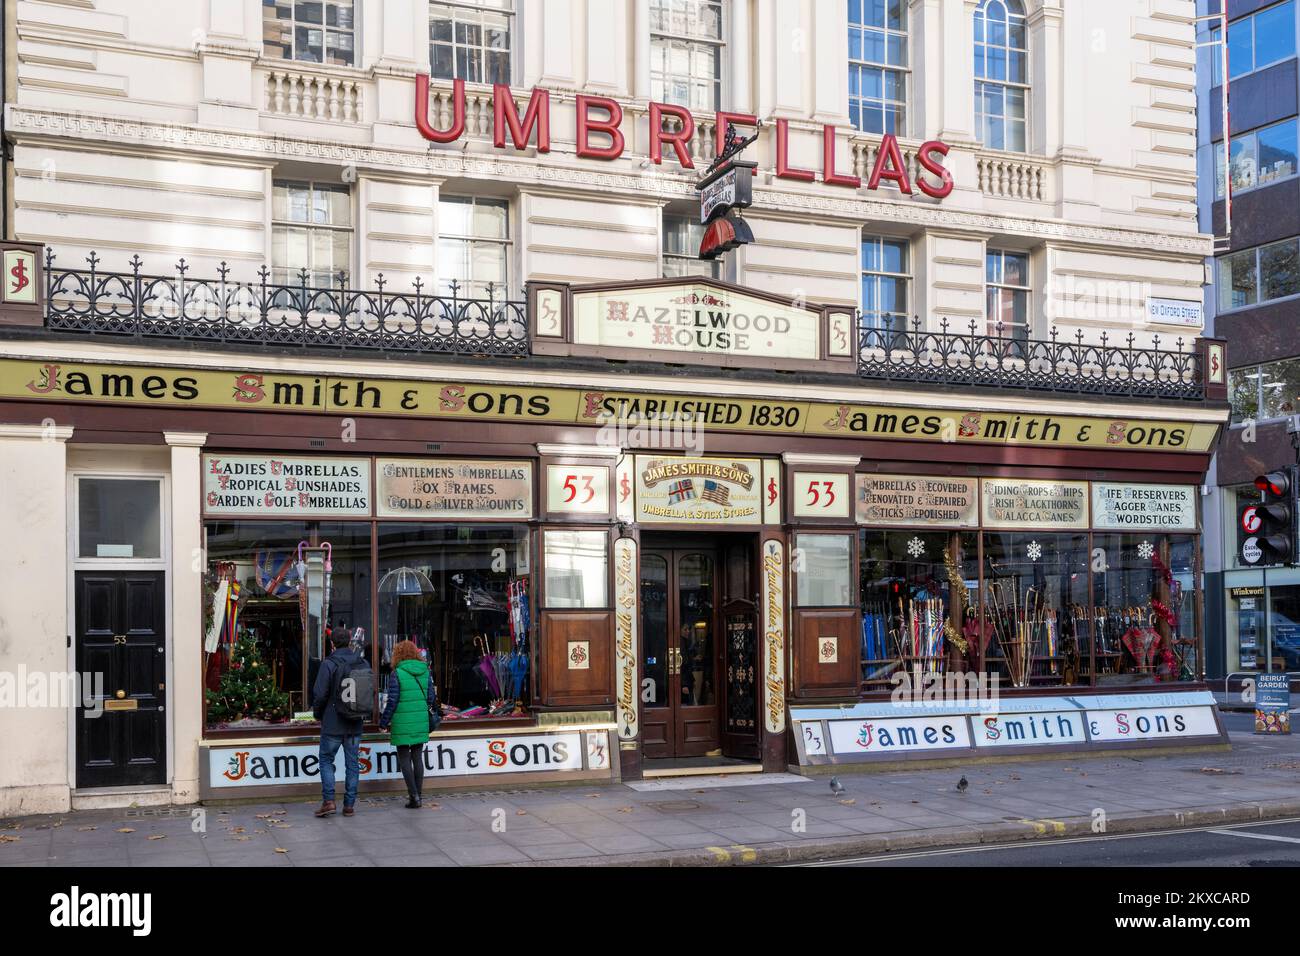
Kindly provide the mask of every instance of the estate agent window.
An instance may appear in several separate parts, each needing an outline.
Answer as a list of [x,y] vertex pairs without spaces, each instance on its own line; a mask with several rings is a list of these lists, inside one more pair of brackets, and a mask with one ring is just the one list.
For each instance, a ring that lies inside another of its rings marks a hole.
[[988,334],[1025,342],[1029,336],[1029,298],[1030,294],[1029,257],[1024,253],[995,250],[988,250],[986,257],[986,314]]
[[980,143],[987,149],[1025,152],[1027,143],[1027,103],[1029,91],[1028,41],[1024,7],[1021,0],[982,0],[974,15],[975,132]]
[[451,294],[453,282],[459,298],[503,299],[509,297],[512,248],[508,200],[503,199],[457,196],[443,196],[439,199],[437,260],[439,289],[444,294]]
[[314,182],[276,180],[273,185],[272,208],[272,281],[278,284],[298,285],[302,269],[308,272],[308,286],[326,288],[338,286],[340,273],[348,273],[351,267],[352,222],[351,195],[347,186]]
[[1218,257],[1218,298],[1220,311],[1249,307],[1300,294],[1300,239],[1292,238],[1224,256]]
[[429,6],[429,43],[431,76],[442,79],[459,79],[472,83],[511,85],[511,58],[515,43],[514,0],[459,0],[459,2],[432,2]]
[[650,0],[651,98],[658,101],[687,107],[695,111],[713,112],[722,108],[721,87],[725,46],[723,40],[723,0]]
[[[1294,56],[1296,52],[1295,0],[1279,3],[1228,24],[1228,50],[1230,78],[1234,79]],[[1222,60],[1218,46],[1212,49],[1212,86],[1222,86]],[[1216,45],[1221,38],[1221,28],[1211,30],[1211,39]]]
[[263,21],[264,55],[275,58],[332,65],[355,66],[354,0],[263,0]]
[[849,107],[851,124],[857,129],[867,133],[904,135],[906,130],[906,110],[908,75],[907,0],[849,0],[848,33],[849,61]]
[[863,326],[868,329],[903,332],[908,331],[908,287],[910,280],[908,240],[864,235],[861,244],[861,306]]

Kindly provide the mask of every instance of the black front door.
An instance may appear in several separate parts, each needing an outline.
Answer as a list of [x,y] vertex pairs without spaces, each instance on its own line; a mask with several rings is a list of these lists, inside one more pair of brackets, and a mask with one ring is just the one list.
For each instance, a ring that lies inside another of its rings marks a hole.
[[[143,571],[84,571],[75,573],[76,666],[84,684],[76,718],[76,786],[80,788],[160,784],[166,783],[165,728],[165,607],[164,572]],[[94,705],[86,707],[86,700],[94,690]]]

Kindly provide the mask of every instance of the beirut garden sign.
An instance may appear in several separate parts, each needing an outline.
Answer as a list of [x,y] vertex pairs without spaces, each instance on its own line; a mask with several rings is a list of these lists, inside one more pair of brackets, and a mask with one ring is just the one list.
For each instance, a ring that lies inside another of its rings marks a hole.
[[[914,186],[927,196],[942,200],[955,188],[951,173],[940,163],[950,147],[939,140],[927,141],[915,153],[918,164],[939,181],[937,185],[920,176],[912,183],[895,135],[884,134],[866,188],[875,191],[885,180],[893,183],[902,193],[912,195]],[[522,152],[534,138],[538,153],[550,152],[550,92],[534,86],[522,120],[509,86],[493,84],[493,144],[496,149],[505,149],[507,129],[514,148]],[[601,95],[576,95],[576,155],[581,158],[615,160],[623,155],[627,142],[620,129],[624,110],[616,100]],[[657,165],[663,164],[665,145],[671,147],[682,169],[695,169],[687,145],[696,131],[691,111],[675,104],[649,103],[650,160]],[[451,124],[445,129],[437,129],[429,122],[429,74],[416,75],[415,124],[423,138],[443,145],[457,141],[465,133],[465,83],[460,79],[453,80]],[[817,180],[815,170],[790,166],[788,119],[775,119],[776,152],[775,175],[779,178],[807,182]],[[835,126],[823,125],[822,183],[858,189],[863,183],[860,177],[835,171]],[[758,118],[750,114],[720,111],[716,112],[715,149],[721,154],[728,123],[755,126]],[[608,145],[594,145],[591,140],[592,131],[608,137]],[[664,129],[664,118],[676,118],[679,129]],[[592,116],[593,109],[604,115]]]

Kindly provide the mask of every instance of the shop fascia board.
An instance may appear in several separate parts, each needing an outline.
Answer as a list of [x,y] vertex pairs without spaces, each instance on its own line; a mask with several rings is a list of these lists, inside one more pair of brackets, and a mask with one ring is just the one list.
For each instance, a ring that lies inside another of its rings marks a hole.
[[[26,360],[99,364],[144,365],[181,369],[257,371],[298,376],[310,375],[459,382],[491,386],[652,391],[660,394],[772,401],[774,383],[695,378],[613,375],[584,370],[577,372],[449,364],[441,365],[399,361],[361,362],[305,356],[252,356],[188,351],[180,362],[174,350],[67,340],[53,341],[0,341],[0,357]],[[1035,412],[1064,415],[1097,414],[1098,395],[1043,399],[1021,394],[1010,397],[961,392],[937,396],[933,391],[880,387],[865,383],[840,387],[822,384],[780,383],[781,399],[790,401],[835,402],[938,409],[958,404],[972,411],[1011,413]],[[1228,421],[1229,409],[1198,405],[1188,407],[1172,403],[1155,405],[1117,401],[1105,403],[1104,416],[1224,424]]]
[[[569,164],[508,155],[502,152],[467,155],[458,149],[414,150],[337,142],[268,132],[205,128],[6,104],[6,131],[14,143],[79,141],[111,152],[144,150],[166,160],[182,154],[216,156],[226,163],[242,161],[262,165],[282,159],[364,167],[374,172],[473,178],[509,182],[524,189],[531,184],[642,198],[651,193],[667,200],[695,197],[693,179],[671,173],[647,174],[635,166],[601,170],[579,160]],[[800,190],[755,189],[756,205],[808,218],[835,217],[853,221],[893,221],[911,227],[940,227],[1003,236],[1067,239],[1085,243],[1202,258],[1213,255],[1211,237],[1190,230],[1182,234],[1097,223],[1076,224],[1051,216],[1017,216],[985,209],[873,197],[858,189],[811,184]]]

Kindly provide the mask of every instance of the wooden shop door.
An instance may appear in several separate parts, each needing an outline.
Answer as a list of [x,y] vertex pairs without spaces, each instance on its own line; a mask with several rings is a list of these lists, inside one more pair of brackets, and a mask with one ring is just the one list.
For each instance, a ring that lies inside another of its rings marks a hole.
[[717,549],[708,547],[674,549],[647,548],[643,553],[641,567],[642,649],[643,688],[642,719],[644,755],[649,758],[702,756],[720,752],[722,687],[719,680],[721,652],[719,585],[720,570]]
[[[165,672],[165,606],[164,571],[86,571],[75,573],[75,617],[76,665],[83,682],[76,718],[76,787],[81,788],[162,784],[166,783]],[[89,708],[85,699],[92,689],[97,691]],[[96,686],[96,675],[102,675],[102,686]]]

